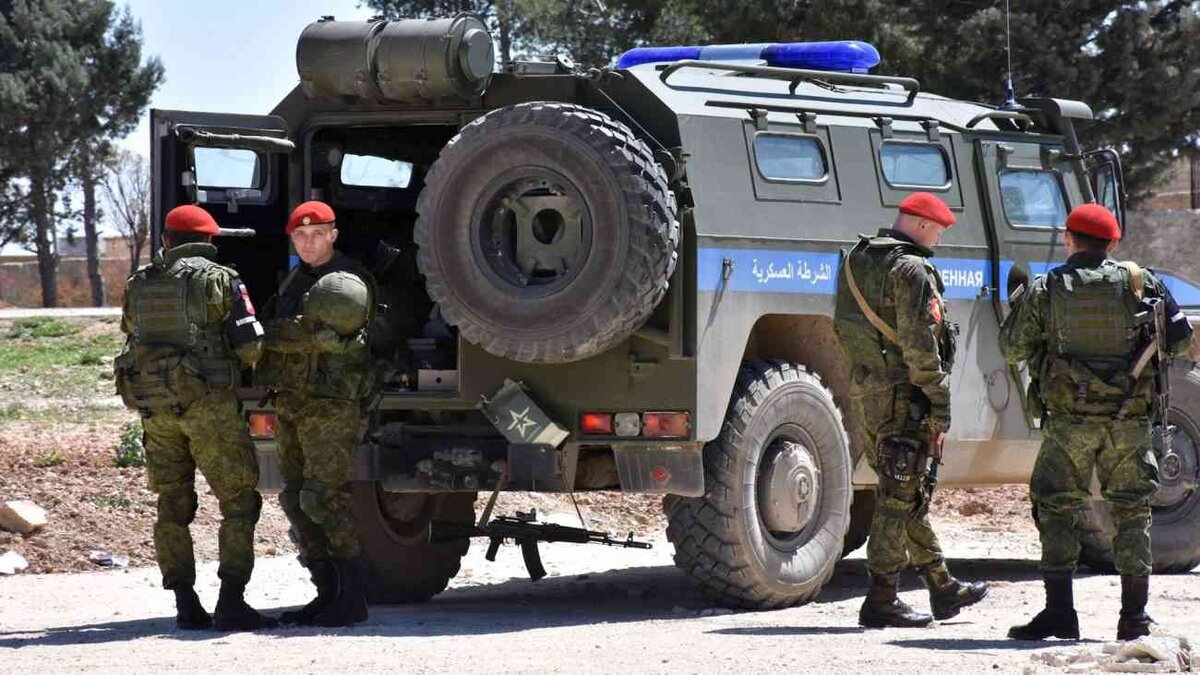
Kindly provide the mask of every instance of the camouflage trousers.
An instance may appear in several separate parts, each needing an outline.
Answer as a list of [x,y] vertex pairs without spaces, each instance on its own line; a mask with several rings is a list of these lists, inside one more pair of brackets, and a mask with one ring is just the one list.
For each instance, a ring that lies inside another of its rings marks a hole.
[[348,496],[348,484],[352,475],[355,447],[363,420],[361,404],[355,401],[310,397],[298,394],[282,393],[276,399],[277,422],[276,437],[284,488],[278,499],[294,530],[302,561],[337,559],[348,560],[359,556],[360,546]]
[[1152,560],[1150,533],[1151,515],[1150,498],[1158,486],[1158,467],[1153,453],[1149,422],[1144,419],[1124,420],[1049,414],[1043,425],[1043,440],[1030,481],[1031,498],[1035,506],[1042,548],[1041,568],[1045,571],[1074,572],[1080,552],[1079,520],[1088,498],[1094,468],[1104,496],[1109,503],[1116,531],[1113,543],[1116,569],[1123,575],[1144,576],[1151,574]]
[[944,556],[937,537],[922,506],[930,497],[919,477],[904,481],[896,480],[883,474],[879,467],[878,446],[882,438],[903,434],[907,412],[907,399],[898,401],[894,396],[856,397],[852,399],[852,411],[859,419],[866,434],[866,459],[879,478],[876,490],[876,502],[867,545],[867,568],[874,575],[887,575],[899,573],[908,567],[935,569],[944,565]]
[[261,497],[256,489],[259,477],[257,458],[238,400],[232,391],[217,391],[209,394],[191,404],[182,414],[156,413],[142,420],[150,489],[157,493],[157,518],[154,528],[156,555],[166,589],[194,586],[195,572],[193,544],[189,529],[198,505],[194,484],[195,470],[199,468],[217,499],[222,516],[219,532],[219,577],[224,581],[244,584],[249,581],[254,563],[253,534],[261,509]]

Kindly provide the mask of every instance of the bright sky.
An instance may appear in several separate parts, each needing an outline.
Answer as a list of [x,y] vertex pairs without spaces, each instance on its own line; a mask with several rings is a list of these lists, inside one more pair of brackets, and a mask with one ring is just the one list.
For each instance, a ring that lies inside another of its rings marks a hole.
[[[305,25],[327,14],[343,20],[368,18],[372,12],[358,7],[359,0],[209,0],[203,4],[186,0],[116,0],[117,5],[128,4],[143,29],[143,55],[157,55],[164,64],[166,80],[151,100],[151,107],[186,110],[265,114],[298,83],[295,62],[295,42]],[[124,142],[125,147],[149,157],[149,125],[145,120]]]

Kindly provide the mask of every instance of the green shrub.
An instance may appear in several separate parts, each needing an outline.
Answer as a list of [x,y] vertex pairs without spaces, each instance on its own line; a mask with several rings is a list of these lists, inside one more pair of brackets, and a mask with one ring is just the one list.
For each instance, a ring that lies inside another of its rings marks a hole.
[[120,438],[115,450],[115,463],[117,467],[125,468],[130,467],[144,467],[146,463],[145,451],[142,441],[143,432],[140,420],[127,423],[124,427]]
[[52,448],[46,452],[43,456],[34,462],[34,466],[38,468],[48,468],[58,466],[62,464],[64,459],[59,448]]
[[79,332],[80,326],[72,322],[59,319],[44,317],[35,317],[15,320],[7,336],[11,339],[57,337],[69,336]]

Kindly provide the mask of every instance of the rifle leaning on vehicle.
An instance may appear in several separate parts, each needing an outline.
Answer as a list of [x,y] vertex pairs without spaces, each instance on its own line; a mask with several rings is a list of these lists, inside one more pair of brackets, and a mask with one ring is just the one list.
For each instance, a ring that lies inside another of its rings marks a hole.
[[523,559],[531,580],[536,581],[546,576],[538,548],[538,542],[594,543],[625,548],[651,549],[652,545],[647,542],[635,541],[631,532],[625,539],[614,539],[607,533],[548,523],[537,523],[536,509],[526,513],[518,512],[516,517],[499,516],[482,525],[434,520],[430,525],[430,543],[440,543],[464,538],[485,537],[489,539],[489,544],[485,557],[489,561],[494,561],[500,545],[506,540],[511,540],[520,546]]

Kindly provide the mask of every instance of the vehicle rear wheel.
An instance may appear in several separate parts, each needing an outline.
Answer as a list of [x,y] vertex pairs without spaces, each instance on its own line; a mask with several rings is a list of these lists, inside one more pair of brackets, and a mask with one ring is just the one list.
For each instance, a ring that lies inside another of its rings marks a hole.
[[[1151,540],[1155,573],[1186,573],[1200,565],[1200,371],[1189,361],[1180,361],[1173,366],[1171,374],[1171,404],[1169,423],[1175,427],[1171,453],[1159,458],[1160,488],[1152,499],[1153,513]],[[1082,542],[1081,560],[1095,569],[1113,570],[1112,538],[1115,532],[1107,503],[1092,500],[1089,511],[1082,520],[1085,532]]]
[[430,545],[428,533],[430,520],[435,519],[468,523],[473,522],[476,493],[445,493],[433,494],[384,492],[376,482],[357,482],[352,484],[351,502],[362,547],[369,564],[368,600],[375,604],[414,603],[426,601],[446,588],[448,583],[460,570],[461,559],[468,549],[470,540],[464,539]]
[[666,534],[675,547],[675,563],[700,583],[707,595],[722,605],[766,610],[810,602],[830,577],[842,551],[849,522],[852,493],[849,442],[833,397],[815,374],[796,364],[758,361],[742,366],[721,434],[704,448],[706,494],[700,498],[667,497],[663,504],[670,523]]
[[592,356],[613,347],[645,322],[665,294],[675,266],[679,236],[675,202],[665,173],[648,146],[624,125],[593,109],[560,103],[534,102],[499,108],[470,123],[447,144],[428,173],[418,201],[414,238],[419,247],[418,262],[429,295],[464,338],[493,354],[525,362],[569,362]]

